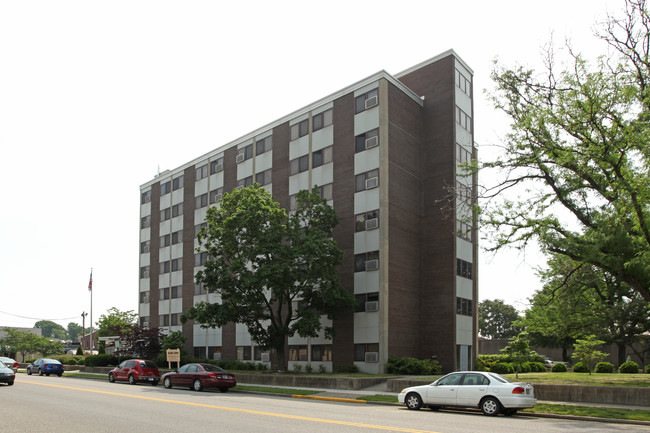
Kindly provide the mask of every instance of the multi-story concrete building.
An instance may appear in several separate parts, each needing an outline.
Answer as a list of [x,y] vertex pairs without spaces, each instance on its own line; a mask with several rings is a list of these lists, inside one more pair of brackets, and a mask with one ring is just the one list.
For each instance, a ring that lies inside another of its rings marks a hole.
[[209,206],[216,206],[224,193],[257,182],[266,187],[283,208],[292,209],[295,193],[319,184],[321,196],[327,199],[340,217],[334,236],[345,255],[340,274],[343,286],[359,300],[356,311],[335,321],[335,339],[291,337],[287,343],[289,364],[310,364],[315,370],[355,364],[363,371],[380,372],[389,356],[436,357],[446,370],[470,368],[477,349],[477,242],[469,202],[473,200],[476,178],[461,177],[462,164],[476,157],[472,132],[473,121],[472,70],[451,50],[396,75],[381,71],[176,168],[163,173],[141,186],[139,315],[141,325],[173,331],[182,330],[195,356],[268,362],[268,354],[261,352],[241,324],[231,324],[219,329],[202,330],[198,324],[179,322],[180,315],[197,300],[216,301],[216,296],[195,285],[194,276],[206,257],[196,253],[196,234],[203,222]]

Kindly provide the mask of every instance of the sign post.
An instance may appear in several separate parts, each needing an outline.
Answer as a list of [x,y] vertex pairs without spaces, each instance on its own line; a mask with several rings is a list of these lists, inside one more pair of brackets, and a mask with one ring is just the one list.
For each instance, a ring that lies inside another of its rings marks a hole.
[[169,368],[171,371],[171,363],[176,361],[177,365],[177,369],[180,365],[180,349],[167,349],[166,351],[166,355],[168,363]]

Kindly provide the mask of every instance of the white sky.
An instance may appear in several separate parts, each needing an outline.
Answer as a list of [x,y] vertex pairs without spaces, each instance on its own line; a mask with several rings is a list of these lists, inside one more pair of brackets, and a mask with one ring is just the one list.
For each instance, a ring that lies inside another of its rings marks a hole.
[[[624,1],[584,0],[532,2],[467,0],[460,2],[416,1],[240,1],[26,1],[0,0],[0,300],[0,326],[31,326],[39,319],[54,320],[65,327],[71,320],[81,324],[81,313],[91,308],[87,287],[90,269],[94,268],[93,322],[110,307],[138,311],[139,186],[164,169],[172,169],[382,69],[393,75],[452,48],[474,69],[475,139],[483,154],[507,132],[507,124],[494,111],[482,92],[492,86],[489,75],[494,57],[509,65],[517,63],[539,67],[540,47],[552,38],[561,44],[567,36],[579,50],[590,55],[605,54],[604,45],[593,37],[594,25],[605,18],[605,12],[620,12]],[[512,252],[480,258],[480,299],[500,298],[522,310],[531,293],[540,287],[531,266],[543,263],[532,249],[524,257]]]

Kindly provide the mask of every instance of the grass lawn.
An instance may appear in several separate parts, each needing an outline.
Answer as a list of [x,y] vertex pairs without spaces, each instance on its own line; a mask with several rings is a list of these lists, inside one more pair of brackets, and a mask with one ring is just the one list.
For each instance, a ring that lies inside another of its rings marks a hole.
[[503,375],[512,381],[518,381],[543,384],[585,385],[598,386],[644,387],[650,387],[650,374],[646,374],[594,373],[590,375],[587,373],[578,373],[568,372],[560,373],[547,372],[543,373],[520,373],[517,380],[514,374]]

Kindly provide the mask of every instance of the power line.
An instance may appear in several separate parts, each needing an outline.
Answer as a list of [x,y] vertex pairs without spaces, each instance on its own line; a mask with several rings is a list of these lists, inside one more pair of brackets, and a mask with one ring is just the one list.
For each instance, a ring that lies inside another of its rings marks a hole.
[[44,320],[49,321],[53,321],[70,320],[78,318],[78,316],[71,317],[67,318],[52,319],[38,318],[23,316],[5,312],[4,311],[0,311],[0,313],[20,318],[33,320],[42,321]]

